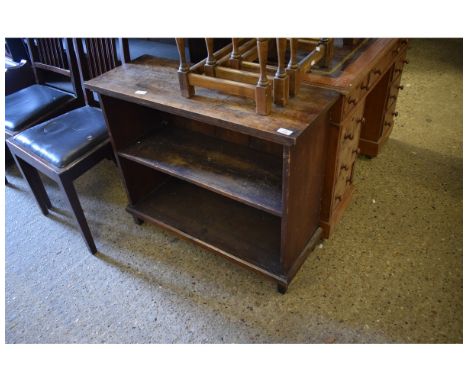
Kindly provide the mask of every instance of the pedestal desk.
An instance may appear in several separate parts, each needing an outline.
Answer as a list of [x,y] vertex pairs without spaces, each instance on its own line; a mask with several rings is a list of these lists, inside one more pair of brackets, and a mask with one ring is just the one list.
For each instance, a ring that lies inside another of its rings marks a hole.
[[406,63],[407,39],[365,39],[356,47],[341,46],[335,47],[335,54],[329,69],[318,69],[304,75],[303,81],[316,87],[337,90],[341,95],[339,100],[333,107],[330,114],[333,127],[330,131],[328,142],[328,160],[322,205],[321,222],[325,238],[329,236],[341,218],[350,201],[353,190],[353,171],[356,158],[359,153],[371,157],[376,157],[391,133],[394,119],[398,114],[395,110],[398,93],[403,87],[400,83],[403,67]]
[[320,215],[327,151],[326,143],[329,126],[329,110],[340,98],[336,92],[304,85],[297,97],[291,98],[287,107],[274,106],[269,116],[256,115],[254,101],[197,88],[196,96],[189,99],[181,97],[177,75],[178,62],[150,57],[144,57],[130,64],[126,64],[88,82],[86,87],[98,93],[128,198],[127,210],[137,223],[150,222],[190,240],[203,247],[275,280],[280,292],[284,292],[310,251],[321,238]]

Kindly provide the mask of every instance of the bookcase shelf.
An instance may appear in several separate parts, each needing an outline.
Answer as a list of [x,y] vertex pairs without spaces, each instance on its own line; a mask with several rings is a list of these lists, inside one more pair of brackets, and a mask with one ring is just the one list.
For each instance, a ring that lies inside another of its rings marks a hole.
[[141,139],[125,149],[118,152],[119,156],[126,158],[173,176],[187,181],[248,205],[278,216],[282,216],[282,158],[277,157],[202,134],[177,127],[168,126],[157,130],[150,135]]
[[173,177],[169,178],[159,187],[137,203],[126,207],[128,211],[142,219],[156,224],[174,232],[179,235],[195,241],[200,245],[221,254],[230,259],[245,264],[251,264],[260,272],[273,277],[280,273],[280,242],[281,222],[280,218],[213,193],[205,189]]

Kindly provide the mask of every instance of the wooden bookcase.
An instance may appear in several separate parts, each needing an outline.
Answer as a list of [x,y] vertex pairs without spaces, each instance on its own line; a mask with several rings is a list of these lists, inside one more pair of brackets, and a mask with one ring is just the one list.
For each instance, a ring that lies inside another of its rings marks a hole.
[[178,62],[146,57],[133,63],[124,65],[88,82],[86,87],[99,93],[101,103],[128,197],[128,211],[137,223],[150,222],[192,241],[203,247],[275,280],[280,292],[284,292],[310,251],[321,238],[320,209],[326,158],[326,138],[328,126],[328,111],[338,98],[336,92],[305,87],[285,108],[274,105],[270,116],[261,116],[252,112],[252,101],[205,90],[188,100],[180,96],[177,75]]

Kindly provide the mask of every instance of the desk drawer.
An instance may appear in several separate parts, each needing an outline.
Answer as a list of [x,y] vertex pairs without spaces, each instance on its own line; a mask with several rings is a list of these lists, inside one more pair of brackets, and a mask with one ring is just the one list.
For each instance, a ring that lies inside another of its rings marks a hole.
[[391,105],[395,104],[399,93],[399,91],[404,89],[404,85],[400,85],[400,81],[395,81],[397,82],[391,83],[388,96],[387,103],[387,110]]
[[396,107],[396,102],[393,102],[390,106],[386,108],[386,110],[383,123],[383,135],[393,126],[395,117],[397,117],[399,113],[395,111]]
[[361,126],[364,122],[363,118],[365,102],[361,101],[351,115],[345,120],[341,126],[341,130],[339,146],[339,151],[337,161],[333,202],[332,208],[335,209],[341,201],[347,189],[352,183],[352,178],[355,160],[358,154],[358,149]]
[[392,83],[396,81],[400,78],[405,64],[409,63],[409,62],[406,58],[406,48],[395,61],[395,63],[391,79]]
[[341,120],[345,118],[354,110],[361,100],[366,95],[369,88],[368,82],[368,78],[366,75],[354,88],[348,95],[344,97],[343,104],[343,117]]
[[[399,63],[397,64],[401,66],[405,59],[406,50],[407,42],[405,39],[401,39],[393,45],[389,50],[375,65],[369,72],[369,87],[372,87],[385,73],[394,61]],[[396,69],[399,71],[400,75],[403,68],[398,66]]]

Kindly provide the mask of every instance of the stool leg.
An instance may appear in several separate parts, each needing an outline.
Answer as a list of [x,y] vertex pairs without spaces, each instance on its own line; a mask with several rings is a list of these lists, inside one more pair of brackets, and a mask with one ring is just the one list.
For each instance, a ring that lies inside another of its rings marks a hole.
[[43,214],[47,216],[49,211],[47,210],[52,207],[51,203],[43,184],[38,172],[37,169],[32,166],[20,158],[13,154],[14,159],[20,171],[27,182]]
[[59,184],[61,188],[64,192],[66,196],[66,199],[72,211],[79,226],[82,235],[88,247],[89,251],[94,255],[97,251],[95,244],[88,225],[85,217],[80,203],[74,186],[72,181],[63,177],[60,177]]

